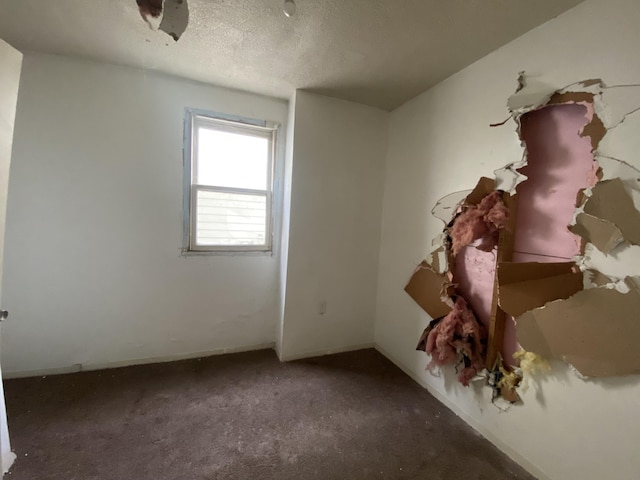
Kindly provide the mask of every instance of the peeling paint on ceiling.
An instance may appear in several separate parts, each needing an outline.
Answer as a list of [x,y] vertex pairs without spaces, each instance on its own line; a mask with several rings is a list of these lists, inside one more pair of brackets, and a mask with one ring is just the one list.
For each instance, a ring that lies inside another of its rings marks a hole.
[[283,13],[283,0],[189,0],[190,25],[177,44],[162,32],[150,30],[140,17],[135,0],[88,1],[84,0],[0,0],[0,37],[21,50],[83,57],[99,61],[154,70],[212,84],[283,98],[289,98],[295,89],[300,88],[389,110],[394,109],[462,68],[526,32],[578,4],[581,0],[405,0],[298,0],[296,14],[289,19]]

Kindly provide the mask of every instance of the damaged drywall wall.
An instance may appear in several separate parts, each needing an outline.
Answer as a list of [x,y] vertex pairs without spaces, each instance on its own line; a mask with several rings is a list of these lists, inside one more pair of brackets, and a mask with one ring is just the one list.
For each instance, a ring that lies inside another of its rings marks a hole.
[[[637,155],[639,150],[623,147],[638,136],[623,125],[626,118],[640,109],[640,86],[634,85],[609,87],[599,79],[584,81],[556,90],[531,83],[521,73],[516,92],[506,103],[520,141],[520,150],[513,162],[494,172],[495,179],[483,177],[472,191],[455,192],[439,200],[431,213],[445,223],[444,232],[433,240],[436,251],[416,269],[405,290],[432,318],[417,347],[431,355],[429,370],[448,364],[455,365],[464,386],[487,365],[486,380],[496,395],[516,403],[529,375],[545,371],[545,359],[560,359],[570,364],[583,376],[610,376],[640,372],[640,352],[632,347],[640,343],[640,324],[633,318],[640,305],[640,172],[622,159],[621,152]],[[575,141],[556,141],[544,130],[552,117],[559,117],[557,137],[579,135]],[[526,131],[538,115],[539,132]],[[492,294],[489,325],[487,319],[489,290]]]
[[[185,31],[189,22],[189,10],[187,0],[136,0],[140,14],[149,27],[153,29],[158,29],[164,32],[170,36],[177,42]],[[155,25],[157,22],[159,18],[159,24]]]
[[638,352],[638,341],[640,337],[640,325],[637,315],[640,310],[640,280],[636,277],[630,277],[624,280],[628,290],[625,294],[613,288],[602,287],[583,290],[565,300],[557,300],[549,303],[543,307],[530,310],[519,317],[517,325],[518,339],[525,350],[531,350],[544,357],[561,359],[572,365],[581,374],[588,377],[614,376],[640,373],[640,356]]

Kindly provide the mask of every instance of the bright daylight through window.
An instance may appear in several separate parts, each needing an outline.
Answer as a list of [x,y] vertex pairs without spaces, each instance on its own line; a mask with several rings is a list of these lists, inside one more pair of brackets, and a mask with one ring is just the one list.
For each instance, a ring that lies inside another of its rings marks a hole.
[[187,126],[190,145],[186,176],[190,181],[188,192],[188,251],[270,251],[272,247],[272,233],[273,173],[275,141],[277,125],[252,120],[242,121],[230,120],[188,111]]

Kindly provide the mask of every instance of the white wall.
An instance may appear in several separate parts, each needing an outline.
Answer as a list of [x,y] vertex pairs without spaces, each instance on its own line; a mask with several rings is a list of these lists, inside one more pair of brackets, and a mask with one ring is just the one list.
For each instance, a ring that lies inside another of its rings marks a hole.
[[[414,350],[420,334],[429,319],[403,290],[413,268],[431,248],[430,242],[443,225],[429,214],[437,199],[448,193],[473,187],[478,178],[516,159],[507,156],[516,139],[512,122],[502,128],[489,128],[489,124],[501,121],[508,116],[505,106],[506,100],[515,90],[517,73],[522,70],[538,81],[558,88],[579,80],[601,76],[609,85],[640,83],[640,58],[637,51],[640,40],[640,3],[636,0],[591,0],[577,7],[507,45],[443,82],[391,114],[383,213],[375,338],[380,349],[480,431],[541,478],[594,480],[638,478],[640,430],[637,414],[640,402],[640,376],[633,376],[593,381],[581,381],[563,364],[557,363],[539,391],[530,390],[521,405],[503,414],[490,404],[488,387],[465,388],[458,384],[451,370],[438,379],[424,371],[429,357]],[[640,114],[627,119],[640,129]],[[626,160],[640,167],[640,155]]]
[[294,94],[289,101],[288,120],[285,142],[285,152],[284,161],[282,167],[282,186],[281,190],[282,206],[281,210],[282,214],[280,221],[280,254],[279,277],[278,317],[275,346],[278,356],[282,358],[284,326],[284,315],[286,303],[287,287],[287,276],[289,249],[289,235],[291,220],[290,215],[291,203],[292,181],[293,157],[295,130],[295,117],[296,95]]
[[3,306],[11,312],[11,319],[3,325],[2,367],[8,375],[67,369],[80,363],[87,368],[158,358],[168,358],[268,345],[275,341],[278,316],[278,257],[269,255],[203,256],[182,257],[180,251],[182,238],[183,132],[184,107],[193,107],[282,122],[281,148],[284,144],[287,119],[287,102],[190,82],[136,70],[53,56],[29,54],[25,58],[18,108],[12,172],[10,181],[3,300]]
[[[12,150],[16,110],[23,55],[0,38],[0,273],[2,269],[5,230],[6,210],[10,166]],[[5,403],[2,381],[0,379],[0,473],[7,472],[16,457],[11,451],[8,430]]]
[[[350,349],[372,344],[384,174],[384,164],[389,113],[350,102],[298,91],[295,100],[295,138],[293,148],[293,160],[287,286],[282,347],[279,356],[285,359]],[[320,315],[318,306],[326,301],[326,312]]]

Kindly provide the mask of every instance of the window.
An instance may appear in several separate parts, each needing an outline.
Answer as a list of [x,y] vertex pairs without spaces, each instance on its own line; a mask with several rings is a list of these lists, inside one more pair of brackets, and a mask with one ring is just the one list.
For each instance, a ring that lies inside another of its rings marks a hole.
[[196,112],[188,109],[185,125],[187,143],[185,165],[185,180],[189,178],[189,184],[185,186],[185,203],[188,220],[185,224],[185,238],[188,251],[270,251],[272,247],[273,172],[277,129],[278,125],[267,122]]

